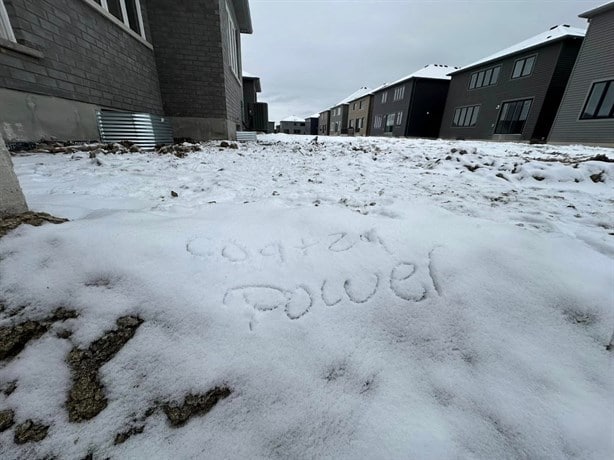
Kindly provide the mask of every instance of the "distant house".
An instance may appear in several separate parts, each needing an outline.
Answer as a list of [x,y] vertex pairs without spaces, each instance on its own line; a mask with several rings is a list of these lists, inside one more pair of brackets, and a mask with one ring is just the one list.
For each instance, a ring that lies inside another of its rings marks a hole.
[[579,16],[589,20],[589,27],[551,131],[549,141],[552,142],[593,144],[614,146],[614,1],[598,8],[585,12]]
[[330,109],[329,131],[329,135],[333,136],[342,135],[348,135],[349,106],[349,102],[356,100],[370,93],[370,89],[366,87],[362,87],[340,102]]
[[305,120],[306,119],[294,116],[291,116],[280,121],[280,132],[287,134],[292,134],[305,135]]
[[0,120],[0,135],[9,142],[55,139],[66,140],[124,139],[138,141],[147,137],[150,143],[158,143],[157,131],[164,131],[163,138],[191,138],[196,140],[214,138],[233,138],[242,123],[242,97],[240,33],[253,33],[248,0],[200,0],[176,2],[165,0],[66,0],[59,2],[36,0],[0,0]]
[[372,110],[370,121],[370,135],[377,136],[388,135],[392,136],[425,137],[438,137],[450,82],[450,78],[447,74],[455,68],[444,65],[430,64],[421,69],[394,82],[383,86],[373,91]]
[[547,31],[450,73],[452,77],[441,128],[440,136],[446,138],[513,140],[543,140],[547,138],[585,34],[584,30],[563,25],[554,27]]
[[348,105],[348,135],[359,136],[368,136],[370,133],[370,125],[369,121],[371,116],[372,102],[373,97],[371,93],[369,93],[349,102]]
[[318,130],[318,134],[321,135],[329,135],[330,131],[330,118],[331,112],[330,110],[326,110],[321,112],[320,111],[319,117]]
[[305,126],[305,134],[313,135],[317,135],[318,133],[319,119],[319,114],[315,114],[306,118],[305,121],[306,125]]
[[252,131],[267,132],[268,128],[268,104],[257,101],[257,93],[261,92],[261,85],[260,78],[252,75],[246,72],[243,72],[242,80],[243,86],[243,130],[248,131]]

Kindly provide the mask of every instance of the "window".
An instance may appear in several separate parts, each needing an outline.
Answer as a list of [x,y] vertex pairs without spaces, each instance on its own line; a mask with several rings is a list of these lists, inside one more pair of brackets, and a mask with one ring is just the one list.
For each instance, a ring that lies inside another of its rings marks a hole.
[[8,16],[7,12],[4,5],[3,0],[0,0],[0,38],[15,42],[16,41]]
[[469,89],[473,89],[482,87],[495,85],[497,83],[500,72],[500,66],[499,66],[473,73],[470,80]]
[[226,7],[228,22],[228,27],[227,36],[229,51],[230,51],[229,62],[231,68],[236,77],[239,78],[239,62],[238,55],[239,57],[237,34],[238,34],[228,3],[226,3]]
[[584,108],[580,117],[582,119],[595,119],[614,118],[614,80],[611,80],[594,83],[592,86]]
[[361,101],[363,100],[359,101],[359,110],[361,110],[363,105],[363,101]]
[[528,117],[532,101],[528,98],[527,100],[523,100],[507,102],[503,104],[495,130],[495,134],[521,134],[524,128],[525,123]]
[[389,93],[385,92],[382,94],[381,101],[382,104],[387,102],[387,96],[388,94]]
[[514,67],[512,74],[512,79],[517,78],[523,77],[531,74],[535,62],[536,56],[531,56],[526,58],[522,59],[516,61]]
[[353,103],[353,107],[352,110],[356,110],[356,103]]
[[339,122],[335,122],[334,125],[334,132],[338,132],[339,130]]
[[403,112],[398,112],[396,118],[396,125],[401,125],[402,120],[403,116]]
[[476,105],[477,106],[462,107],[456,108],[453,120],[452,127],[471,127],[476,125],[479,112],[480,106]]
[[140,4],[141,0],[95,0],[98,5],[120,21],[126,26],[145,39],[145,35],[142,16],[141,8]]
[[354,128],[354,121],[355,120],[351,119],[349,121],[349,128]]
[[362,129],[364,126],[364,117],[363,117],[359,119],[357,119],[357,125],[359,129]]
[[386,122],[385,132],[392,132],[395,120],[395,114],[393,113],[387,115]]
[[396,88],[394,94],[393,100],[395,101],[402,100],[404,97],[404,92],[405,88],[403,85],[402,87]]
[[381,128],[382,126],[382,116],[380,115],[376,115],[374,121],[374,128]]

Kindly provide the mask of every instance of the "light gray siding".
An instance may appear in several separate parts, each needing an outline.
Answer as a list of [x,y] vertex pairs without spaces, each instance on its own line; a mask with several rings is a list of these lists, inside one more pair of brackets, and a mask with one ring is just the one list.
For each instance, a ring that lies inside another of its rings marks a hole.
[[584,120],[579,119],[580,115],[593,83],[597,81],[614,80],[614,8],[594,17],[590,21],[589,28],[557,115],[549,138],[550,142],[570,143],[575,142],[590,144],[614,145],[614,119]]

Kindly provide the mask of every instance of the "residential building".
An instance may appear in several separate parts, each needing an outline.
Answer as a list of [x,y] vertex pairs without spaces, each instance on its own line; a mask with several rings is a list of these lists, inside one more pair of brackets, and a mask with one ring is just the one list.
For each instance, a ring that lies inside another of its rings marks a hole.
[[290,116],[280,121],[280,132],[287,134],[293,134],[304,135],[306,123],[304,118],[294,116]]
[[257,93],[261,92],[261,85],[260,78],[244,71],[242,76],[243,90],[243,123],[242,128],[246,131],[250,131],[267,132],[268,128],[268,104],[262,102],[258,102],[257,97]]
[[361,87],[361,88],[344,99],[330,109],[330,118],[329,123],[330,127],[329,134],[333,136],[344,135],[348,134],[349,104],[350,101],[356,100],[370,93],[371,90],[367,87]]
[[441,137],[450,138],[510,140],[532,140],[543,141],[547,138],[585,34],[584,30],[562,25],[553,27],[549,30],[450,73],[452,77],[440,132]]
[[370,125],[369,121],[371,116],[372,101],[373,97],[372,94],[366,94],[359,98],[349,102],[348,107],[348,134],[355,136],[368,136],[370,133]]
[[391,83],[378,88],[373,92],[372,113],[370,120],[370,134],[374,136],[393,136],[422,137],[433,138],[438,137],[450,82],[450,78],[447,74],[455,68],[437,64],[430,64],[417,71]]
[[330,110],[326,110],[321,112],[320,111],[319,117],[318,130],[318,134],[321,135],[329,135],[330,133],[330,120],[331,112]]
[[138,141],[143,134],[130,120],[135,113],[152,128],[171,124],[175,138],[207,139],[212,138],[232,138],[241,125],[241,105],[242,95],[240,33],[253,33],[248,0],[62,0],[0,0],[0,101],[1,135],[10,142],[46,139],[75,140],[95,140],[112,131],[101,126],[108,115],[122,121],[124,138]]
[[552,128],[548,142],[567,143],[577,143],[614,146],[614,1],[584,13],[579,16],[588,19],[589,26]]
[[318,133],[319,121],[319,115],[318,113],[310,116],[305,119],[305,134],[313,135],[317,135]]

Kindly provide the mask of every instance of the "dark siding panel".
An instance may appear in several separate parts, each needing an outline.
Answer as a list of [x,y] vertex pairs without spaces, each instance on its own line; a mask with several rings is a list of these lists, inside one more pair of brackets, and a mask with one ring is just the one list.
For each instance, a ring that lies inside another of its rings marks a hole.
[[[390,114],[395,114],[395,120],[397,112],[403,112],[402,122],[400,126],[394,125],[392,135],[396,137],[405,136],[407,123],[415,80],[411,79],[393,86],[386,87],[374,94],[372,104],[373,104],[370,129],[370,135],[375,136],[385,136],[386,117]],[[394,101],[394,97],[395,89],[405,85],[404,98],[398,101]],[[380,128],[374,128],[375,117],[378,115],[382,116],[383,120]],[[382,94],[388,92],[386,103],[381,102],[382,98]]]
[[439,131],[448,92],[450,82],[445,80],[420,79],[415,82],[410,115],[408,117],[407,136],[416,137],[424,137],[435,138],[439,136]]
[[548,89],[539,118],[536,123],[532,138],[538,140],[545,140],[548,135],[560,104],[564,92],[579,51],[581,46],[581,41],[570,41],[564,43],[558,62],[552,76],[552,80]]
[[601,80],[614,79],[614,9],[602,14],[591,19],[588,32],[579,55],[550,135],[549,141],[556,142],[574,142],[614,144],[614,119],[594,120],[578,120],[593,82]]

